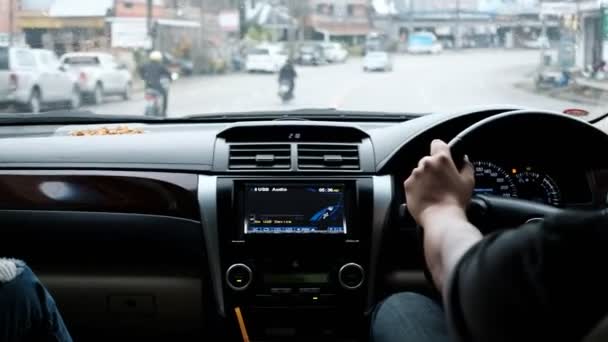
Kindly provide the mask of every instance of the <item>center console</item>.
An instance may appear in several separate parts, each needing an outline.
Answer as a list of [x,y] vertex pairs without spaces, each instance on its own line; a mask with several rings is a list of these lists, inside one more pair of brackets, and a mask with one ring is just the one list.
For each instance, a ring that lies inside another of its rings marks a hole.
[[326,337],[332,339],[361,335],[360,329],[367,329],[363,323],[368,291],[370,248],[373,202],[372,179],[368,177],[317,178],[277,177],[273,178],[253,177],[218,177],[217,182],[217,205],[219,253],[222,276],[222,299],[227,312],[238,307],[242,312],[251,337],[258,340],[285,339],[294,336]]

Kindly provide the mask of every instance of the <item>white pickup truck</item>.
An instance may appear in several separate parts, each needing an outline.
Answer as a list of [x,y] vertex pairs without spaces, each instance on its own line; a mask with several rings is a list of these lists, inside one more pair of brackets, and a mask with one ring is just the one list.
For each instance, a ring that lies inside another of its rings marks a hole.
[[115,59],[112,55],[105,53],[89,52],[65,53],[61,58],[61,63],[66,69],[75,74],[79,81],[80,90],[83,95],[90,98],[94,104],[99,104],[103,102],[105,96],[112,95],[121,95],[126,101],[131,97],[132,85],[132,76],[125,65],[117,63]]
[[80,91],[77,81],[74,76],[61,67],[57,57],[53,51],[40,49],[32,49],[21,47],[0,47],[0,107],[9,106],[16,106],[18,111],[37,113],[46,108],[55,107],[59,105],[74,109],[80,107]]

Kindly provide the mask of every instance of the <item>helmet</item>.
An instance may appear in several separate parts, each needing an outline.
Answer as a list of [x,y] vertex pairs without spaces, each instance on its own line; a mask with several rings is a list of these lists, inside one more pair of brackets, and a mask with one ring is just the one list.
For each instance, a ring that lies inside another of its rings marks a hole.
[[154,51],[150,53],[149,58],[151,61],[160,62],[162,61],[163,57],[161,52],[159,51]]

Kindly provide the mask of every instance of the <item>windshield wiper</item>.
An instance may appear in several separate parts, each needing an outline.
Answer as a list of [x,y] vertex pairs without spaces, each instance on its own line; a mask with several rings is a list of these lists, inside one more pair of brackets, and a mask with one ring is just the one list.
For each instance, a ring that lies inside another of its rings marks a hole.
[[590,120],[588,120],[588,123],[593,124],[595,124],[603,120],[608,117],[608,113],[601,115]]
[[185,120],[206,122],[207,121],[224,121],[228,122],[243,121],[294,120],[336,121],[348,121],[352,122],[371,121],[396,122],[401,122],[420,117],[427,114],[409,113],[392,113],[368,111],[347,111],[330,108],[324,109],[315,108],[311,109],[300,109],[288,111],[267,111],[245,112],[218,114],[200,115],[196,115],[184,117]]

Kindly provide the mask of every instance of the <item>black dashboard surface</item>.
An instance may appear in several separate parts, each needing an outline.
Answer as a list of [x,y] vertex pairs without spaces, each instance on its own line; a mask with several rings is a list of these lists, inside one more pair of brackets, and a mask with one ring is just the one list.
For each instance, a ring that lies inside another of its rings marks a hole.
[[[114,125],[41,125],[0,127],[0,168],[12,169],[71,170],[69,169],[128,171],[162,171],[204,174],[250,174],[254,173],[302,175],[311,174],[339,175],[343,174],[392,175],[397,183],[403,182],[421,157],[427,154],[430,141],[437,138],[449,141],[462,131],[482,120],[513,108],[497,107],[450,114],[432,114],[402,122],[351,122],[294,120],[217,123],[166,124],[158,123],[126,123],[129,127],[141,129],[142,134],[94,136],[73,136],[74,131]],[[536,177],[560,189],[560,204],[589,203],[591,199],[587,172],[605,168],[594,160],[584,160],[581,150],[587,149],[585,132],[557,133],[537,122],[532,122],[520,127],[508,128],[478,139],[481,143],[468,153],[471,160],[503,170],[509,182],[525,181],[524,176]],[[281,144],[285,147],[295,149],[306,144],[357,145],[359,152],[359,167],[351,169],[308,170],[294,167],[274,169],[270,168],[233,170],[228,166],[232,144],[257,144]],[[516,194],[516,188],[513,184],[511,191]]]
[[213,170],[217,137],[232,129],[248,127],[254,131],[252,138],[258,141],[267,141],[268,131],[279,127],[286,141],[289,133],[302,128],[329,129],[329,134],[323,135],[328,139],[343,131],[358,132],[358,138],[368,137],[373,148],[373,155],[366,156],[376,161],[372,172],[382,169],[398,151],[401,147],[414,138],[443,123],[449,123],[449,132],[455,134],[474,122],[501,111],[496,109],[491,109],[467,114],[433,114],[400,123],[367,122],[355,123],[344,123],[337,121],[264,121],[235,123],[173,124],[159,124],[123,123],[130,127],[143,129],[144,134],[97,136],[72,136],[73,131],[117,125],[33,125],[17,127],[11,126],[0,127],[0,151],[0,165],[5,168],[90,168],[113,169],[172,170],[207,172]]

